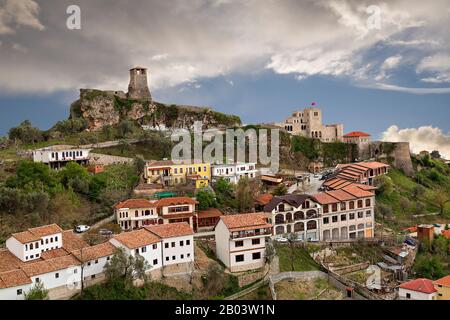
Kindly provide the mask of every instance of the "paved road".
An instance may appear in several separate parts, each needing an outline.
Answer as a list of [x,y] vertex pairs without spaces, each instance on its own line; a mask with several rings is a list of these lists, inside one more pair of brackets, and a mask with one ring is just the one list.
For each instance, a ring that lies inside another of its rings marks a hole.
[[[305,191],[304,189],[302,193],[309,194],[313,194],[318,192],[318,190],[322,184],[323,181],[319,180],[319,178],[314,178],[313,174],[310,178],[310,183],[305,183]],[[288,193],[291,194],[298,189],[301,190],[302,186],[301,182],[293,185],[288,189]]]

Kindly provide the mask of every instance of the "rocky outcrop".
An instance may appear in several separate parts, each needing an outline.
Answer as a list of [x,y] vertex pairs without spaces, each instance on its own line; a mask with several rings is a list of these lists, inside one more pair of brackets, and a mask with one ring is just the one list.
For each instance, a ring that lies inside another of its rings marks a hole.
[[116,125],[123,119],[129,119],[134,120],[143,125],[148,125],[152,126],[163,125],[168,128],[191,128],[195,121],[202,121],[204,128],[218,127],[219,128],[236,126],[241,124],[241,119],[237,116],[229,115],[217,112],[210,108],[160,103],[146,99],[141,100],[137,99],[128,99],[124,93],[120,91],[103,91],[91,89],[80,89],[80,98],[71,105],[70,118],[82,118],[86,120],[87,124],[87,130],[96,131],[107,125]]

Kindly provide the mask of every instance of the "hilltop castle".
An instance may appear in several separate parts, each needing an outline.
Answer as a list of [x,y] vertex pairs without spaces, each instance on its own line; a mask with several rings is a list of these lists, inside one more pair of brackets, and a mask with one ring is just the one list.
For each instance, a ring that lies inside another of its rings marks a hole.
[[319,139],[323,142],[343,141],[343,124],[338,124],[324,125],[322,122],[322,110],[316,107],[314,102],[311,107],[293,112],[292,116],[287,118],[282,126],[284,127],[286,131],[292,134],[304,136],[306,137]]

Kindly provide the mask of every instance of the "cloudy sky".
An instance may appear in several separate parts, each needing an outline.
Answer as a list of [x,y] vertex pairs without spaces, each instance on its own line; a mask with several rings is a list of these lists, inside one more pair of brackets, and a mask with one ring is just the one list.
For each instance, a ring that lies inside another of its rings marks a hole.
[[[122,1],[94,0],[0,0],[0,134],[5,134],[10,127],[25,119],[44,129],[67,116],[69,103],[77,98],[79,88],[117,89],[126,91],[129,67],[141,65],[149,68],[151,89],[154,99],[164,102],[211,106],[220,111],[237,114],[247,123],[280,121],[294,110],[310,105],[313,101],[323,108],[325,122],[344,122],[346,131],[357,130],[367,131],[381,139],[421,141],[412,145],[414,150],[421,148],[442,148],[450,156],[450,0],[421,1],[417,0],[376,1],[222,0],[137,0]],[[67,29],[67,6],[77,4],[81,10],[81,30]]]

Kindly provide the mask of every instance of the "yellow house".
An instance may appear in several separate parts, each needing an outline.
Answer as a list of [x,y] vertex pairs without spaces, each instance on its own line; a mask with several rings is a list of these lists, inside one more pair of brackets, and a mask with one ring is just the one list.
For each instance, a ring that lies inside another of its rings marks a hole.
[[170,160],[164,160],[162,161],[156,161],[146,164],[144,171],[144,177],[148,183],[159,183],[165,186],[171,186],[188,183],[188,179],[192,181],[195,176],[195,183],[197,188],[201,188],[207,186],[211,178],[211,165],[208,163],[182,164],[176,164]]
[[435,281],[434,282],[435,289],[437,290],[437,299],[440,300],[450,300],[450,275],[446,275],[448,276],[442,278]]

